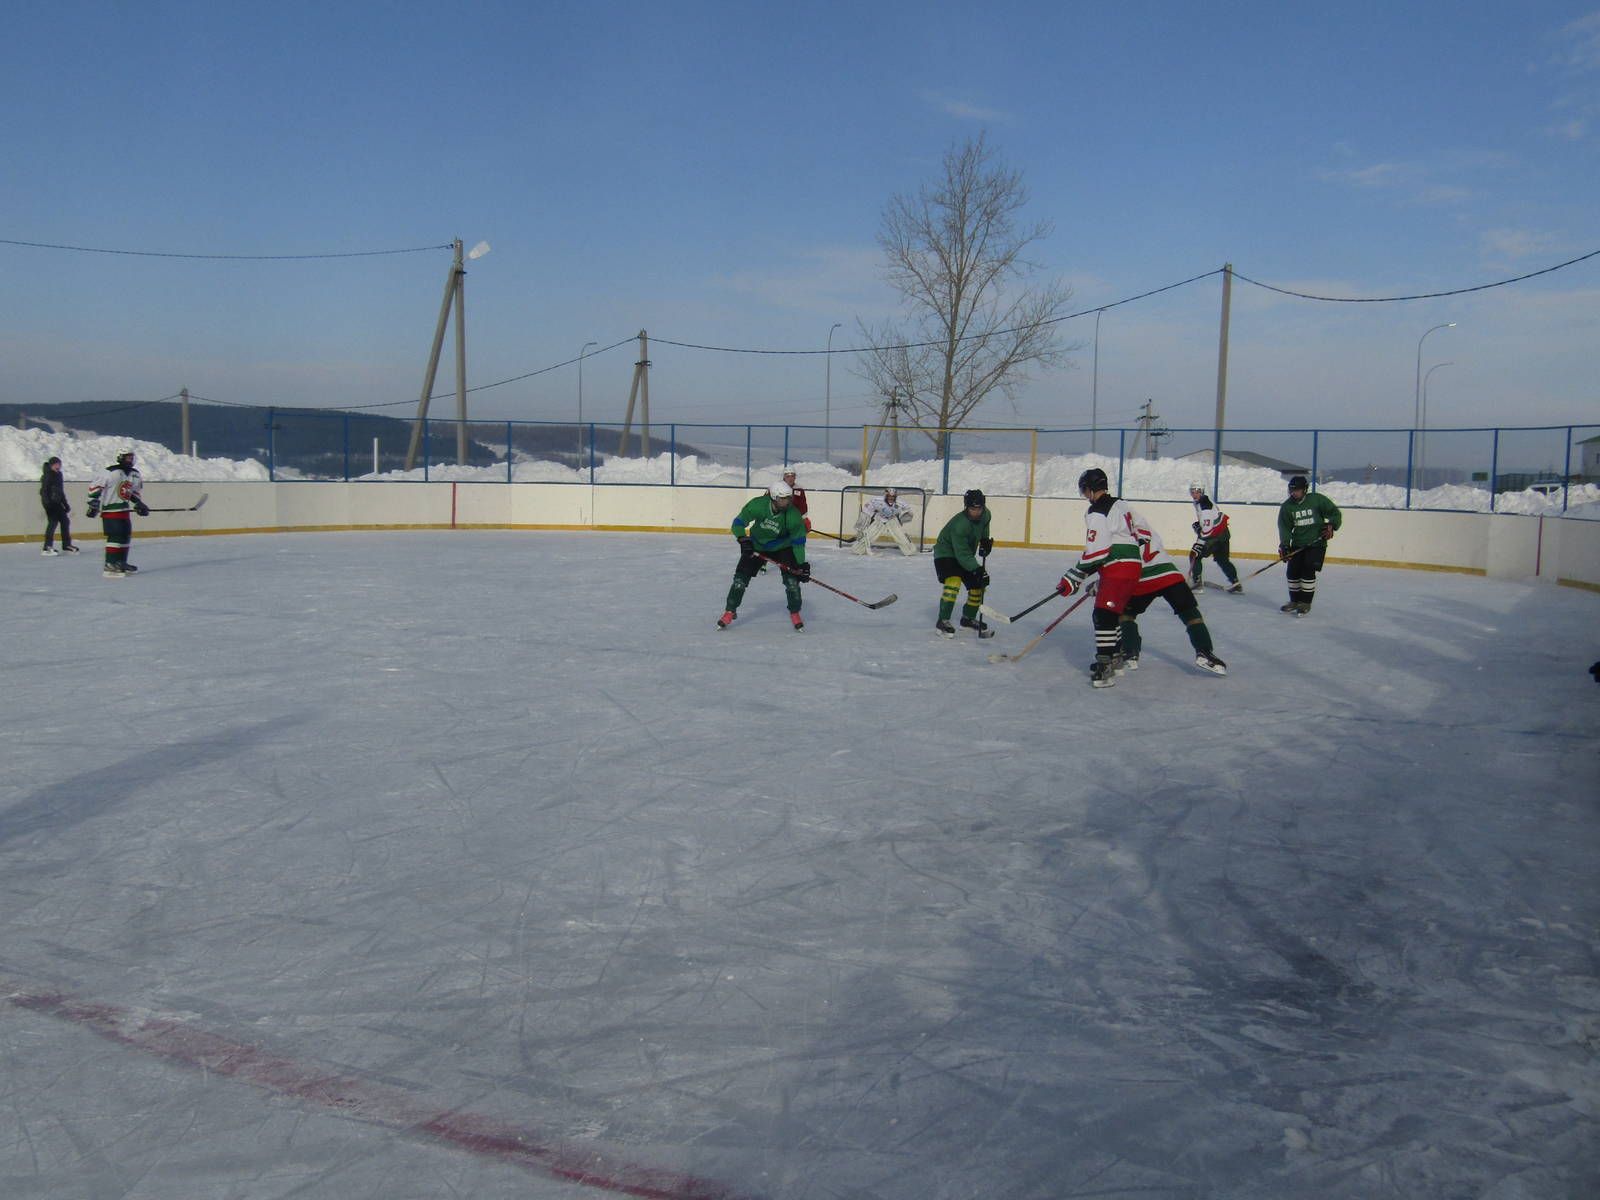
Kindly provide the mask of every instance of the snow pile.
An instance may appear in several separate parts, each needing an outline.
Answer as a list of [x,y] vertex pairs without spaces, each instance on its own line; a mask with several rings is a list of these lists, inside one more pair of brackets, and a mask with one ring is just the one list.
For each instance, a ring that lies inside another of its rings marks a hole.
[[204,459],[175,453],[160,444],[135,439],[79,433],[0,427],[0,480],[38,480],[46,461],[53,456],[61,458],[64,478],[73,482],[93,479],[124,450],[134,450],[137,467],[146,480],[197,481],[263,481],[269,479],[265,464],[252,460]]
[[[1076,498],[1078,476],[1089,467],[1103,468],[1115,492],[1135,499],[1186,500],[1190,483],[1198,482],[1221,503],[1280,503],[1287,493],[1282,475],[1271,469],[1224,464],[1217,480],[1210,465],[1175,459],[1118,461],[1105,455],[1086,454],[1045,458],[1035,465],[1033,495]],[[100,436],[0,428],[0,479],[35,480],[50,455],[62,457],[66,478],[85,481],[99,472],[122,448],[134,448],[142,474],[150,480],[220,481],[268,479],[267,467],[255,460],[202,459],[176,454],[159,444]],[[779,480],[783,467],[777,463],[750,469],[697,456],[662,453],[646,458],[603,457],[592,472],[595,484],[764,487]],[[975,487],[994,497],[1027,495],[1030,471],[1026,461],[994,461],[987,457],[951,460],[947,488],[954,495]],[[921,459],[873,467],[867,482],[875,486],[916,486],[937,494],[946,487],[945,465],[941,459]],[[428,468],[360,475],[360,480],[506,483],[506,466],[466,467],[438,463]],[[1341,507],[1402,509],[1406,507],[1407,492],[1402,486],[1327,481],[1319,489]],[[1488,489],[1459,483],[1410,492],[1411,509],[1490,512]],[[510,480],[525,483],[588,483],[590,473],[547,460],[525,459],[519,453],[511,465]],[[861,482],[860,476],[830,464],[804,460],[792,464],[801,487],[829,491]],[[1529,491],[1500,493],[1493,508],[1499,513],[1561,515],[1563,496]],[[1578,484],[1568,488],[1566,515],[1600,519],[1600,484]],[[277,478],[302,478],[298,472],[279,469]]]

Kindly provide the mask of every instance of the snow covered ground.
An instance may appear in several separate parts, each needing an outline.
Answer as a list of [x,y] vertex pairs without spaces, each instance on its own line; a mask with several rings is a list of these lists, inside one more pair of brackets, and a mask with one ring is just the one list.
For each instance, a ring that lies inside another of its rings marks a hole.
[[[61,456],[67,480],[90,480],[125,447],[133,448],[146,481],[267,480],[267,466],[254,460],[204,459],[175,454],[158,443],[47,431],[0,428],[0,479],[35,480],[49,456]],[[1121,492],[1132,498],[1186,501],[1191,482],[1214,486],[1211,467],[1177,459],[1119,461],[1104,455],[1083,454],[1042,459],[1032,477],[1033,495],[1077,497],[1077,477],[1088,467],[1101,466]],[[720,462],[662,452],[646,458],[607,457],[593,472],[598,484],[666,484],[745,487],[747,474],[741,457]],[[1600,519],[1600,484],[1580,484],[1550,495],[1530,490],[1499,494],[1494,509],[1502,513],[1562,515]],[[954,494],[976,487],[996,496],[1029,494],[1028,463],[966,459],[951,463],[948,488]],[[1285,495],[1284,479],[1274,470],[1225,465],[1214,490],[1219,503],[1281,503]],[[1330,482],[1319,489],[1343,507],[1405,508],[1408,494],[1402,486]],[[1454,484],[1410,492],[1411,508],[1489,512],[1490,496],[1485,488]],[[934,458],[874,467],[869,481],[876,485],[916,486],[937,493],[944,485],[944,464]],[[365,479],[506,482],[505,466],[465,467],[437,463],[429,468],[361,475]],[[512,463],[515,482],[587,483],[590,473],[543,460]],[[824,490],[860,483],[860,477],[828,463],[801,461],[794,464],[801,487]],[[751,470],[749,483],[762,487],[779,480],[782,464]],[[279,478],[299,478],[298,473],[279,471]]]
[[[415,1200],[650,1195],[672,1200],[1050,1200],[1070,1196],[1558,1199],[1600,1194],[1600,813],[1596,804],[1596,595],[1576,590],[1445,574],[1332,567],[1307,619],[1282,616],[1278,572],[1202,603],[1230,677],[1200,674],[1164,604],[1144,618],[1144,668],[1105,692],[1085,685],[1091,635],[1080,610],[1019,664],[988,664],[987,651],[1020,649],[1063,605],[1057,600],[984,644],[933,637],[936,585],[927,559],[814,552],[817,576],[862,597],[901,597],[876,613],[810,587],[803,634],[788,629],[777,579],[757,578],[733,628],[713,630],[736,555],[724,538],[482,532],[275,535],[135,540],[136,579],[103,581],[95,554],[43,560],[32,546],[0,547],[7,636],[0,710],[9,745],[0,808],[0,1196],[22,1198]],[[1000,550],[992,561],[996,605],[1015,612],[1051,589],[1062,555]]]

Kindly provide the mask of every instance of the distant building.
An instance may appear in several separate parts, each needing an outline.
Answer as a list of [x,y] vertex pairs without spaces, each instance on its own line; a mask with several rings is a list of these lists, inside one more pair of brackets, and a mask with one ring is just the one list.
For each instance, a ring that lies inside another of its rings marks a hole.
[[1581,453],[1579,468],[1579,474],[1586,479],[1591,480],[1600,478],[1600,435],[1596,435],[1578,443]]
[[[1221,457],[1223,465],[1270,469],[1279,473],[1286,481],[1294,475],[1305,475],[1309,478],[1311,473],[1308,467],[1249,451],[1236,451],[1224,450]],[[1180,456],[1180,460],[1211,465],[1214,460],[1212,449],[1202,449]]]

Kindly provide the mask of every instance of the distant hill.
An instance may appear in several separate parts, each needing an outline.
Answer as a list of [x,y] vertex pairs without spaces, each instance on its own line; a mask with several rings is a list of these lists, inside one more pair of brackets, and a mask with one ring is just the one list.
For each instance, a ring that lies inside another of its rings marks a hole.
[[[321,412],[297,409],[190,404],[190,436],[201,456],[256,460],[313,477],[344,477],[347,454],[350,474],[361,474],[371,469],[373,440],[378,439],[381,471],[401,469],[411,436],[412,419],[364,413]],[[46,405],[0,404],[0,424],[39,427],[123,437],[161,444],[181,454],[181,405],[173,400],[124,405],[87,402]],[[511,423],[512,446],[525,457],[578,465],[580,440],[577,426],[569,424]],[[469,422],[468,465],[485,466],[504,461],[507,422]],[[455,462],[455,429],[452,422],[430,417],[427,457],[433,463]],[[617,453],[621,431],[618,427],[596,426],[595,449],[602,454]],[[696,447],[679,442],[678,454],[702,454]],[[656,441],[651,448],[658,453],[666,447]],[[630,446],[637,453],[637,435]]]

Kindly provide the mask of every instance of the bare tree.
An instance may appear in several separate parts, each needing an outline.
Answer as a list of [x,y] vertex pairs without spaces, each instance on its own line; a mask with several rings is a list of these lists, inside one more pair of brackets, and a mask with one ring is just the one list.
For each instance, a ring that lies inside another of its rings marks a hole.
[[859,372],[886,404],[908,415],[912,424],[939,441],[936,431],[957,428],[996,391],[1010,400],[1033,368],[1058,365],[1072,348],[1059,345],[1056,323],[1072,297],[1071,289],[1055,281],[1030,290],[1025,283],[1039,268],[1023,256],[1027,248],[1053,231],[1046,221],[1020,227],[1018,217],[1028,198],[1020,173],[1003,166],[983,134],[945,152],[942,179],[913,196],[895,195],[883,214],[878,240],[885,256],[887,280],[899,291],[910,313],[905,327],[891,322],[875,328],[858,321],[860,334],[873,349],[863,352]]

